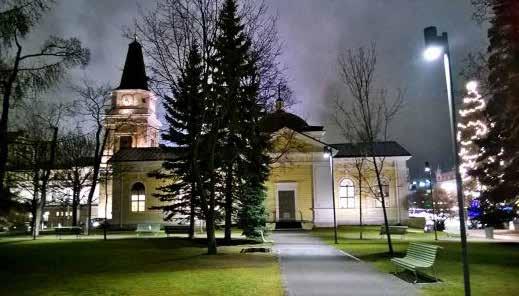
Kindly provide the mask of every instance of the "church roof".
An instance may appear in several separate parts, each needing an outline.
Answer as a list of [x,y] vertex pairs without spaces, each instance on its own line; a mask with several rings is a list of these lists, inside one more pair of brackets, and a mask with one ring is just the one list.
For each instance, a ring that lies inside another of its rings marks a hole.
[[269,133],[272,133],[285,127],[289,128],[298,132],[319,131],[323,130],[323,126],[312,126],[307,124],[307,122],[298,116],[280,109],[276,111],[265,116],[259,123],[261,131]]
[[175,155],[173,151],[166,151],[165,149],[158,147],[147,147],[143,148],[126,148],[122,149],[115,153],[110,160],[112,162],[138,161],[160,161],[173,158]]
[[[343,143],[339,144],[331,144],[332,147],[338,150],[338,152],[335,156],[335,158],[345,158],[352,157],[371,156],[369,144],[367,143]],[[394,141],[386,141],[384,142],[378,142],[374,143],[374,153],[376,157],[382,157],[411,156],[411,154],[403,147],[398,143]]]
[[117,89],[136,89],[149,90],[147,82],[148,79],[146,75],[145,67],[141,44],[136,40],[135,40],[129,44],[128,52],[127,54],[120,85]]

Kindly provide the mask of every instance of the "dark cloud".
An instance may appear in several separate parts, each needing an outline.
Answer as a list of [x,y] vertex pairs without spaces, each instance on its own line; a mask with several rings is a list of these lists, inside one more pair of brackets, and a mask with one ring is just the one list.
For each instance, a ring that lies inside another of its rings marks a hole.
[[[336,76],[336,59],[340,50],[369,46],[372,42],[376,42],[378,54],[378,85],[390,89],[402,88],[406,90],[406,104],[392,130],[392,138],[404,145],[414,156],[409,163],[412,176],[421,175],[424,161],[429,160],[433,166],[439,165],[445,169],[452,165],[448,109],[442,63],[426,63],[420,54],[423,48],[423,28],[432,25],[438,26],[440,30],[448,32],[453,60],[453,70],[456,75],[461,69],[463,60],[468,52],[485,49],[486,29],[479,26],[471,19],[473,11],[469,1],[436,0],[432,1],[418,0],[339,0],[322,1],[302,0],[282,1],[270,0],[270,6],[279,14],[279,32],[285,45],[283,61],[286,65],[296,97],[301,103],[293,107],[294,111],[310,121],[326,125],[328,141],[341,141],[330,117],[328,98],[330,88],[337,87]],[[461,90],[464,81],[456,80],[457,89]]]
[[[430,25],[437,25],[440,30],[449,32],[452,53],[454,57],[454,72],[459,72],[463,59],[468,52],[484,49],[486,40],[486,31],[471,20],[472,8],[469,1],[455,0],[327,0],[266,0],[272,11],[279,15],[279,33],[284,46],[282,60],[299,104],[293,107],[293,111],[315,124],[324,124],[327,128],[329,141],[341,141],[330,119],[327,98],[332,87],[337,86],[335,61],[340,50],[367,46],[376,41],[379,55],[379,70],[377,78],[379,84],[389,89],[406,88],[406,105],[392,131],[392,137],[404,145],[415,157],[410,161],[411,174],[418,175],[425,160],[429,160],[433,166],[440,165],[445,168],[452,163],[449,135],[448,111],[441,63],[429,64],[420,59],[423,42],[422,29]],[[83,71],[77,70],[72,73],[71,82],[86,76],[97,80],[118,85],[128,42],[121,29],[132,24],[133,18],[138,15],[139,7],[151,8],[156,1],[114,0],[64,0],[58,2],[54,10],[46,17],[39,30],[42,36],[51,33],[66,36],[78,36],[92,52],[91,64]],[[461,85],[463,81],[457,81],[457,85]]]

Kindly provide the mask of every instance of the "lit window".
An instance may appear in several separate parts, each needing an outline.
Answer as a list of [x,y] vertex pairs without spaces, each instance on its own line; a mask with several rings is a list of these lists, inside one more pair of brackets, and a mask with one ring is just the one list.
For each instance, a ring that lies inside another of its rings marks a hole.
[[134,212],[141,212],[145,211],[145,188],[143,184],[139,182],[133,185],[131,189],[131,211]]
[[354,186],[352,181],[348,179],[344,179],[340,182],[339,187],[339,208],[355,208],[355,193]]
[[[389,181],[385,180],[382,180],[382,188],[384,196],[385,206],[389,207],[390,194],[389,185]],[[380,208],[382,208],[382,200],[379,189],[378,184],[374,186],[373,191],[375,194],[375,207]]]

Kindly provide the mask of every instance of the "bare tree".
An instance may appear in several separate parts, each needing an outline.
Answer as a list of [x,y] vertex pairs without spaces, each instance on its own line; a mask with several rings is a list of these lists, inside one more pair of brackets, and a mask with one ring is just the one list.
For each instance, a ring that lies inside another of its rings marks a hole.
[[[134,30],[127,29],[127,35],[137,34],[151,63],[147,65],[150,75],[150,81],[155,92],[162,97],[170,95],[171,89],[176,84],[175,78],[181,71],[187,60],[189,49],[194,41],[201,46],[202,59],[206,62],[213,53],[213,42],[216,35],[218,13],[223,1],[215,0],[167,0],[160,1],[153,11],[144,11],[136,22]],[[277,31],[277,16],[270,13],[267,5],[263,1],[242,1],[239,13],[244,22],[245,29],[252,42],[252,46],[260,78],[260,100],[268,110],[272,110],[279,90],[287,106],[293,105],[294,101],[286,78],[283,73],[283,67],[278,60],[282,52]]]
[[91,180],[91,185],[87,199],[88,215],[86,225],[86,234],[89,234],[90,223],[92,215],[92,204],[99,175],[103,155],[110,131],[104,128],[104,116],[106,109],[110,107],[110,93],[113,88],[107,84],[103,85],[96,85],[92,82],[85,80],[81,86],[76,86],[73,88],[78,96],[74,103],[74,112],[85,117],[87,124],[90,124],[94,134],[93,138],[94,146]]
[[149,59],[148,70],[152,87],[159,96],[166,100],[178,86],[176,78],[181,74],[186,63],[190,49],[196,43],[200,49],[201,63],[203,74],[201,95],[206,107],[200,116],[203,127],[192,139],[192,152],[190,161],[193,173],[194,185],[193,191],[198,197],[202,215],[206,221],[207,244],[209,254],[217,254],[217,249],[215,235],[215,223],[216,215],[215,210],[218,198],[215,187],[219,176],[216,171],[216,152],[218,132],[220,126],[218,117],[211,113],[215,110],[214,103],[209,99],[210,81],[210,60],[214,50],[213,45],[216,34],[217,15],[219,8],[219,2],[215,0],[205,0],[187,1],[168,0],[159,2],[153,11],[143,12],[140,18],[135,24],[137,34]]
[[384,154],[384,145],[377,145],[377,142],[387,140],[389,127],[391,122],[397,114],[403,103],[402,92],[398,91],[394,99],[389,100],[387,89],[376,89],[375,82],[375,75],[377,59],[375,43],[369,48],[360,48],[356,50],[348,49],[340,54],[338,60],[338,69],[341,80],[349,94],[349,99],[337,99],[335,103],[337,123],[346,134],[346,140],[357,144],[367,157],[365,159],[370,161],[369,166],[373,168],[376,179],[376,187],[378,191],[373,194],[380,199],[382,207],[389,251],[390,255],[393,256],[393,251],[386,206],[386,198],[383,188]]
[[14,176],[18,178],[18,186],[25,187],[32,182],[32,215],[33,238],[39,235],[40,228],[46,204],[49,184],[55,165],[57,145],[58,129],[62,122],[65,112],[68,107],[64,104],[57,104],[45,103],[33,97],[28,104],[22,104],[18,111],[16,123],[16,128],[23,131],[23,142],[18,141],[16,145],[19,148],[10,153],[13,157],[18,159],[18,166],[10,169],[17,172]]
[[23,43],[32,28],[38,21],[43,13],[49,8],[52,1],[34,0],[19,0],[7,1],[1,1],[4,6],[0,14],[0,92],[2,96],[2,111],[0,119],[0,195],[4,196],[4,181],[8,152],[7,135],[10,109],[14,98],[21,98],[29,89],[38,90],[47,89],[61,79],[69,68],[79,65],[86,65],[89,60],[89,50],[82,47],[81,42],[76,38],[65,39],[51,36],[43,43],[39,50],[32,52],[25,52]]
[[70,189],[72,193],[70,197],[72,208],[72,226],[78,226],[78,212],[83,198],[82,193],[84,188],[90,185],[93,172],[93,152],[95,149],[95,143],[92,136],[82,133],[79,129],[69,133],[60,139],[58,146],[58,163],[55,175],[53,179],[56,187],[60,189]]

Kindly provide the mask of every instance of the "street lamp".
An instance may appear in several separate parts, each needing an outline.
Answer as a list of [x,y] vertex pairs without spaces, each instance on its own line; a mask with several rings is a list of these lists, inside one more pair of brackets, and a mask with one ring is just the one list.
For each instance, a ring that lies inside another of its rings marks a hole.
[[337,230],[336,215],[335,193],[334,187],[335,183],[334,177],[333,160],[333,152],[331,147],[329,146],[325,146],[323,155],[324,157],[329,159],[330,171],[332,188],[331,186],[332,194],[333,218],[334,232],[334,244],[338,244]]
[[470,296],[471,292],[467,250],[467,243],[465,221],[465,215],[462,185],[462,181],[459,169],[460,161],[458,151],[458,144],[456,136],[456,113],[453,88],[449,46],[448,41],[448,36],[445,31],[440,35],[437,34],[437,27],[431,26],[424,29],[424,38],[426,48],[424,52],[424,56],[428,61],[437,60],[443,53],[443,58],[446,82],[450,115],[450,121],[451,135],[455,168],[456,183],[457,187],[458,210],[460,225],[461,246],[462,250],[462,257],[465,295]]
[[435,206],[434,197],[433,193],[432,172],[428,161],[425,162],[424,170],[429,176],[429,189],[431,197],[432,206],[433,218],[433,227],[436,241],[438,240],[437,233],[437,224]]

